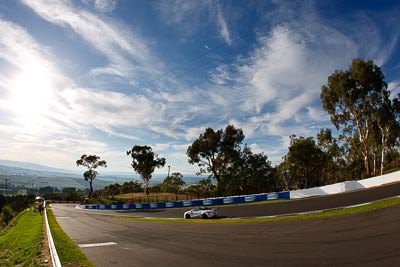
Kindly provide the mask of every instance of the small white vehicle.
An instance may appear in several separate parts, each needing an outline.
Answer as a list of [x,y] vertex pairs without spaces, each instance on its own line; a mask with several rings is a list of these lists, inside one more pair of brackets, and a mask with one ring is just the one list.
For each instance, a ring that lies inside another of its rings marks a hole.
[[184,217],[185,219],[198,218],[208,219],[209,218],[213,218],[217,217],[217,209],[213,208],[203,207],[196,207],[184,213]]

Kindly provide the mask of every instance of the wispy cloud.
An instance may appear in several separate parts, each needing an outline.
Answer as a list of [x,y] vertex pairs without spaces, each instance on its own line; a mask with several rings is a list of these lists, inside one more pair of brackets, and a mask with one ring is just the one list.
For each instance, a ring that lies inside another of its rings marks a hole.
[[117,0],[83,0],[84,2],[88,4],[92,4],[96,10],[102,13],[110,13],[114,11],[117,6]]
[[[226,68],[222,65],[217,67],[213,75],[214,81],[223,87],[225,83],[229,82],[230,77],[235,77],[235,84],[230,91],[230,95],[235,95],[241,101],[231,108],[231,122],[242,128],[250,139],[268,136],[282,137],[279,147],[283,148],[287,144],[289,135],[294,134],[305,136],[314,136],[320,127],[329,127],[329,121],[322,109],[319,97],[321,86],[326,83],[327,78],[334,70],[346,68],[352,60],[360,51],[358,42],[345,32],[340,31],[325,24],[312,24],[301,29],[293,21],[293,26],[289,23],[285,23],[285,26],[277,25],[268,32],[259,36],[258,44],[248,56],[239,56],[236,63],[236,68]],[[218,95],[225,97],[229,95],[222,89]]]
[[227,23],[224,17],[221,9],[219,3],[217,6],[217,19],[220,30],[220,33],[225,42],[230,45],[232,42],[229,30],[228,29]]
[[[59,164],[68,160],[75,160],[80,153],[98,153],[116,159],[119,152],[122,158],[123,153],[116,151],[105,142],[93,140],[91,134],[94,128],[110,136],[137,141],[141,139],[136,134],[135,128],[157,123],[160,117],[154,108],[158,105],[141,95],[127,95],[110,91],[99,91],[88,88],[81,88],[69,79],[61,74],[52,63],[52,54],[39,43],[23,28],[10,22],[0,20],[0,60],[9,66],[7,75],[0,75],[0,82],[2,97],[0,101],[0,119],[3,125],[0,129],[0,154],[5,155],[10,159],[41,163],[46,162],[52,166],[66,167]],[[43,94],[32,90],[43,90],[37,83],[43,84],[45,78],[49,80],[49,99],[45,102],[35,102],[45,100],[32,98],[27,101],[25,106],[18,106],[18,102],[25,101],[23,93],[34,96]],[[37,73],[38,68],[45,68],[46,76],[40,77],[33,77],[31,83],[13,84],[18,81],[20,73]],[[14,100],[15,90],[21,90],[21,94]],[[41,113],[39,104],[48,106]]]
[[173,24],[177,24],[186,31],[189,35],[199,34],[197,33],[210,27],[214,28],[216,32],[218,32],[221,38],[229,45],[232,43],[232,38],[229,30],[226,16],[224,14],[219,1],[213,0],[196,0],[192,1],[180,0],[172,0],[168,1],[163,1],[158,3],[160,12],[167,23]]
[[391,95],[394,99],[394,97],[398,97],[400,93],[400,80],[395,80],[397,81],[393,81],[388,84],[388,88],[391,92]]
[[[338,19],[321,18],[313,5],[276,1],[272,4],[250,4],[263,6],[251,22],[250,31],[243,35],[243,28],[237,27],[240,15],[234,12],[240,10],[249,11],[249,5],[241,2],[201,0],[189,2],[185,0],[146,2],[147,10],[156,7],[167,24],[154,30],[142,25],[131,25],[121,17],[113,18],[119,12],[117,0],[52,1],[48,0],[21,0],[37,15],[31,19],[42,26],[51,24],[60,30],[55,38],[66,38],[71,46],[71,54],[78,47],[81,55],[88,51],[87,65],[79,78],[60,72],[54,62],[62,61],[56,58],[58,48],[43,45],[53,45],[49,37],[42,40],[25,24],[25,28],[9,21],[0,20],[0,63],[6,66],[0,74],[0,153],[15,159],[22,154],[30,161],[27,155],[35,155],[49,162],[75,161],[82,153],[96,153],[121,168],[129,168],[129,160],[125,152],[131,144],[148,144],[177,166],[187,162],[186,149],[206,128],[220,129],[231,123],[243,130],[249,143],[255,153],[265,151],[272,160],[277,161],[286,151],[290,135],[313,136],[322,127],[330,127],[329,119],[323,111],[319,97],[321,87],[334,70],[347,68],[353,58],[358,56],[375,61],[380,65],[387,63],[396,51],[400,30],[396,28],[398,17],[378,20],[361,14]],[[190,65],[201,64],[201,59],[214,59],[211,65],[204,65],[201,72],[188,72],[183,75],[167,75],[163,71],[170,62],[160,62],[156,55],[167,58],[169,52],[178,53],[180,58],[187,56],[178,43],[171,43],[172,51],[152,51],[152,47],[142,33],[164,41],[158,34],[160,30],[171,30],[173,35],[194,43],[197,47],[184,47],[191,51],[213,48],[212,54],[192,60]],[[31,91],[17,97],[11,88],[49,88],[39,97]],[[399,82],[391,80],[388,87],[394,92],[399,92]],[[303,12],[297,8],[304,5],[310,10],[307,16],[295,16]],[[71,69],[81,69],[78,61],[71,56]],[[269,16],[277,11],[292,18],[285,20],[283,16]],[[234,40],[243,43],[243,49],[233,44]],[[22,81],[32,79],[31,86],[25,86]],[[390,34],[382,31],[382,27],[391,29]],[[34,79],[32,73],[38,75],[43,79]],[[205,39],[198,42],[197,35]],[[220,44],[219,52],[214,48]],[[198,83],[190,85],[188,81]]]
[[[23,28],[13,23],[4,20],[0,20],[0,28],[2,33],[0,36],[0,44],[1,42],[0,51],[0,59],[5,61],[12,65],[13,68],[21,68],[25,64],[29,65],[31,61],[32,62],[37,62],[40,58],[40,54],[45,53],[45,49],[44,49],[38,44],[34,40]],[[46,65],[49,64],[45,62],[40,62]]]
[[[50,22],[72,30],[93,47],[107,57],[110,63],[107,67],[98,67],[91,72],[94,74],[100,74],[117,75],[132,80],[138,72],[151,72],[149,67],[151,60],[151,56],[146,42],[141,38],[136,35],[126,27],[122,25],[103,18],[86,10],[73,6],[71,2],[64,1],[34,0],[23,0],[24,3],[35,11],[40,16]],[[105,0],[104,3],[109,3]],[[96,1],[95,3],[101,3]]]

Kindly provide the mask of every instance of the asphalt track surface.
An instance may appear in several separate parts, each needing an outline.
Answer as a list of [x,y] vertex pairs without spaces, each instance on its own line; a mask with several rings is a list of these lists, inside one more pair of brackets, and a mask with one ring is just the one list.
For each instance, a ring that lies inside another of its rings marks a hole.
[[[60,204],[53,204],[53,211],[59,224],[78,246],[88,246],[80,248],[96,266],[400,266],[400,205],[378,210],[355,214],[318,219],[276,222],[225,224],[199,224],[176,222],[147,222],[127,220],[102,215],[97,211],[80,211],[70,205]],[[400,195],[400,183],[333,196],[278,203],[229,207],[221,207],[219,211],[220,218],[227,218],[267,216],[336,208],[351,205],[361,204],[376,200]],[[182,219],[182,208],[172,210],[140,212],[121,212],[115,211],[111,213],[127,216],[137,216],[144,214],[149,217],[162,217],[173,218],[175,213]]]

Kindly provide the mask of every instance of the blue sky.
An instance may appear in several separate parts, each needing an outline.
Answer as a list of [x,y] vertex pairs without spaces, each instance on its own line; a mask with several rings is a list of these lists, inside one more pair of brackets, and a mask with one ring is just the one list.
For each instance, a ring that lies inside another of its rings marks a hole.
[[[125,152],[135,145],[150,145],[156,153],[165,158],[172,172],[194,174],[198,168],[187,163],[186,149],[206,128],[221,129],[230,124],[243,129],[246,143],[257,153],[265,152],[274,166],[286,154],[290,135],[313,136],[323,127],[333,128],[328,116],[321,108],[320,90],[335,69],[346,70],[354,58],[370,59],[381,66],[393,95],[400,92],[399,36],[400,32],[400,4],[396,1],[288,1],[270,0],[257,1],[121,0],[87,0],[65,1],[31,0],[12,1],[1,0],[0,8],[0,159],[24,161],[67,169],[76,170],[75,161],[83,154],[96,154],[108,162],[108,171],[131,171],[130,161]],[[156,173],[167,173],[166,167]]]

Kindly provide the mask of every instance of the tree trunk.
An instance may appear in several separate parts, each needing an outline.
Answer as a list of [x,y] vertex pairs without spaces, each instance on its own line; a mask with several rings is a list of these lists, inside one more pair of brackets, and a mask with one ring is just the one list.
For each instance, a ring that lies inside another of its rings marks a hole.
[[377,166],[376,161],[376,154],[377,153],[373,152],[373,176],[376,176],[377,171],[377,167],[376,164]]
[[389,133],[389,128],[388,126],[385,130],[385,132],[381,127],[382,136],[381,143],[382,147],[381,152],[381,162],[380,171],[380,175],[383,175],[384,171],[384,165],[385,149],[386,137]]
[[369,156],[368,152],[367,152],[364,157],[364,162],[366,170],[367,176],[367,177],[371,177],[371,173],[369,160]]
[[92,183],[93,182],[90,178],[89,180],[90,190],[88,198],[91,198],[93,192],[93,188]]
[[380,171],[380,175],[383,175],[384,173],[384,166],[385,152],[385,148],[386,147],[382,146],[381,157]]

